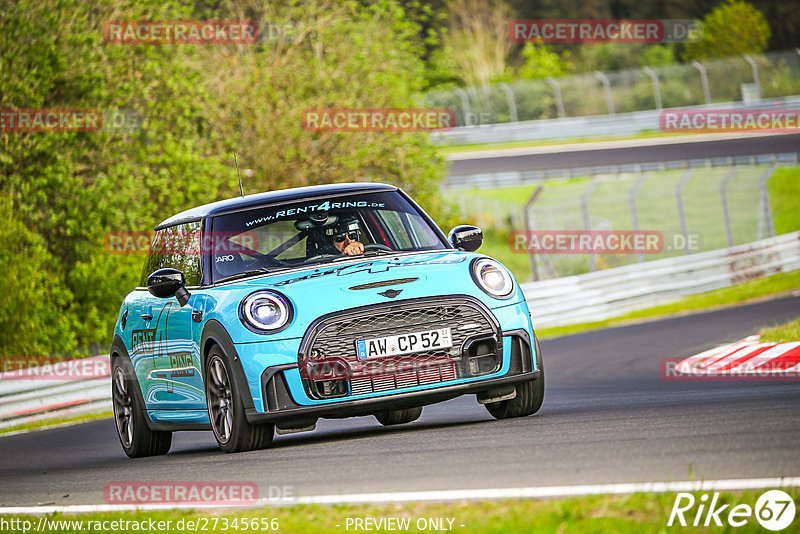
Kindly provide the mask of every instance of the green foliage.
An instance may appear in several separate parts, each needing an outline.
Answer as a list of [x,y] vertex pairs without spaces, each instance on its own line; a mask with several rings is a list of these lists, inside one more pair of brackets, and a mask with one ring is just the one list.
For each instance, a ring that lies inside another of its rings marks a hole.
[[675,53],[675,48],[673,44],[659,45],[653,45],[645,46],[641,52],[639,63],[644,66],[652,66],[667,65],[677,63],[677,59]]
[[751,5],[741,0],[729,0],[718,6],[703,19],[703,39],[695,43],[687,43],[683,55],[684,60],[699,60],[718,57],[724,57],[751,53],[758,53],[765,50],[771,34],[769,25],[763,14]]
[[513,17],[513,12],[505,1],[477,0],[458,0],[449,5],[449,15],[445,29],[442,33],[442,47],[432,56],[435,71],[441,79],[460,79],[460,85],[465,85],[486,87],[491,83],[509,81],[511,73],[507,60],[515,44],[507,36],[507,24]]
[[526,43],[523,48],[522,55],[524,62],[518,71],[518,76],[525,79],[535,79],[561,76],[566,73],[566,66],[559,56],[545,45],[541,44]]
[[637,67],[642,64],[641,60],[645,51],[657,45],[653,45],[626,43],[597,43],[581,45],[573,54],[568,54],[566,58],[572,71],[578,73],[585,72],[618,70]]
[[72,328],[74,322],[72,316],[61,312],[68,306],[71,299],[70,292],[60,280],[51,278],[51,274],[57,267],[54,257],[48,252],[43,239],[15,218],[9,198],[0,198],[0,218],[3,222],[0,226],[0,262],[4,271],[4,287],[0,295],[0,356],[23,358],[45,355],[62,354],[75,349],[76,341]]

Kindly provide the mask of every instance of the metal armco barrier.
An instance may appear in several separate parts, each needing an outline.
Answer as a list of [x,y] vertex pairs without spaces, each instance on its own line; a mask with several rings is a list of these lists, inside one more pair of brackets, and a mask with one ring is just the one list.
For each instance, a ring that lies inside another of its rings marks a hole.
[[[8,372],[0,373],[0,429],[53,418],[59,418],[82,414],[108,411],[112,409],[111,398],[110,367],[108,355],[31,368],[24,364],[24,372]],[[70,378],[60,379],[61,375],[67,377],[75,374],[75,368],[90,371],[92,378]],[[13,369],[17,369],[23,363],[14,361]]]
[[659,120],[662,113],[672,110],[739,109],[797,109],[800,104],[800,95],[781,98],[765,99],[754,102],[732,102],[693,106],[660,110],[650,110],[625,113],[535,120],[472,126],[457,127],[444,132],[432,134],[432,139],[437,142],[454,145],[496,143],[506,142],[635,135],[647,131],[659,131],[661,127]]
[[534,327],[543,328],[608,319],[635,310],[672,302],[684,296],[726,287],[764,276],[800,269],[800,232],[792,232],[752,243],[724,249],[640,263],[579,275],[521,284],[532,314]]
[[[636,264],[580,275],[524,284],[522,288],[526,296],[536,328],[549,327],[610,318],[632,310],[670,302],[683,296],[729,286],[768,275],[800,269],[800,232],[794,232],[731,248]],[[54,380],[52,375],[35,369],[30,371],[31,376],[23,378],[6,373],[0,374],[0,428],[76,414],[108,411],[112,409],[111,400],[110,368],[107,355],[79,361],[98,365],[105,369],[89,379]]]

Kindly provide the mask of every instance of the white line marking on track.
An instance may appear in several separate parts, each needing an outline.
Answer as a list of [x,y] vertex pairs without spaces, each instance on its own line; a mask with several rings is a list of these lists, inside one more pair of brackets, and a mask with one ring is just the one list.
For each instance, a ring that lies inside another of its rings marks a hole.
[[356,504],[410,502],[433,502],[511,499],[538,499],[608,494],[619,495],[638,493],[657,493],[699,491],[732,491],[800,487],[800,477],[782,477],[776,478],[734,479],[664,482],[623,483],[586,485],[444,490],[306,496],[289,499],[260,499],[255,505],[235,506],[220,504],[199,505],[195,503],[124,505],[68,505],[22,506],[0,507],[0,514],[35,514],[146,511],[177,509],[217,509],[250,508],[269,506],[283,506],[299,504]]

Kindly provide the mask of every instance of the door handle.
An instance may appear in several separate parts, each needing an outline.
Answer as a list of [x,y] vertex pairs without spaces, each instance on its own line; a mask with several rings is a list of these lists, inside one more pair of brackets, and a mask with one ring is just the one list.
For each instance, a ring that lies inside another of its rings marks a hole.
[[141,319],[147,321],[152,320],[153,316],[149,313],[145,313],[140,315]]

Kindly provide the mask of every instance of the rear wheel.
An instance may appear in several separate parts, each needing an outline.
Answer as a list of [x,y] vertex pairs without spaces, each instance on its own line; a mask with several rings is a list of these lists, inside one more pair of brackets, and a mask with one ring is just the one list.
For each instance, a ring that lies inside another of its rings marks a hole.
[[172,433],[168,431],[152,431],[148,428],[145,416],[144,407],[136,389],[138,387],[133,379],[132,374],[126,367],[121,358],[116,357],[112,367],[112,401],[116,426],[121,445],[126,455],[132,458],[142,457],[166,454],[171,447]]
[[378,422],[384,426],[388,426],[409,423],[418,419],[421,415],[423,407],[415,407],[411,408],[396,410],[388,410],[374,414]]
[[491,415],[497,419],[502,419],[527,416],[535,414],[541,407],[543,402],[545,386],[545,376],[542,357],[540,347],[537,339],[535,339],[536,362],[536,366],[540,373],[536,380],[522,382],[516,385],[516,397],[512,399],[498,402],[485,404],[485,406]]
[[211,349],[207,360],[205,377],[207,402],[209,417],[214,434],[220,448],[226,452],[240,452],[265,448],[272,443],[274,432],[274,426],[270,424],[253,425],[248,422],[245,416],[243,402],[231,379],[233,375],[227,360],[217,345]]

